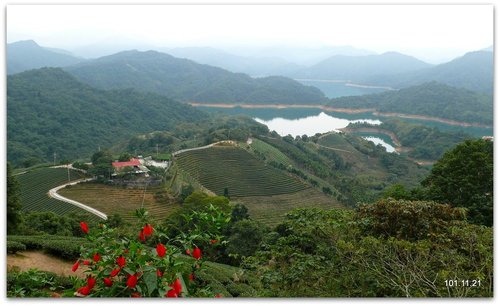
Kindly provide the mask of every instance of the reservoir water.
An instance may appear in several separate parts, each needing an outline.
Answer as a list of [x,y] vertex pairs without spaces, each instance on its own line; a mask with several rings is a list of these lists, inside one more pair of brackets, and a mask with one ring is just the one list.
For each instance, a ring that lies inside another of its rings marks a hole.
[[[371,113],[358,113],[354,114],[335,112],[327,112],[314,107],[308,108],[246,108],[238,107],[226,108],[199,106],[199,108],[206,111],[234,115],[245,115],[252,118],[261,123],[267,125],[270,130],[274,130],[282,136],[292,135],[292,137],[306,135],[311,136],[317,133],[323,133],[337,130],[345,127],[352,122],[366,122],[378,125],[388,119],[388,117],[376,116]],[[416,119],[408,119],[400,118],[405,121],[435,127],[443,131],[462,131],[474,137],[488,136],[493,135],[493,128],[467,127],[454,126],[448,124]],[[387,135],[372,133],[364,133],[359,135],[368,140],[385,147],[388,152],[394,152],[394,145]]]

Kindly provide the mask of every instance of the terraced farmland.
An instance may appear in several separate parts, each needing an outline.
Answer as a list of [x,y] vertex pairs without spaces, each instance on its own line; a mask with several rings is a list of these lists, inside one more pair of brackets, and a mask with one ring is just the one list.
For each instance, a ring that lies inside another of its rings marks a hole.
[[243,149],[235,147],[223,146],[215,146],[207,149],[186,152],[179,155],[176,159],[177,165],[181,170],[186,172],[194,179],[213,192],[220,195],[224,194],[224,188],[228,188],[231,197],[266,196],[292,193],[311,188],[298,179],[272,167],[268,166]]
[[[20,184],[20,198],[23,211],[27,212],[38,211],[50,211],[62,215],[72,213],[81,213],[88,214],[86,211],[67,203],[50,198],[47,194],[50,189],[68,182],[68,173],[66,168],[42,168],[40,169],[32,170],[26,173],[18,175],[16,177]],[[84,177],[82,173],[78,171],[70,170],[70,180],[76,180]],[[89,214],[93,218],[97,218],[96,216]]]
[[239,198],[238,201],[242,203],[247,207],[252,218],[260,222],[269,226],[274,226],[284,219],[284,215],[288,212],[296,208],[317,208],[326,209],[341,208],[339,209],[346,208],[334,198],[327,196],[321,192],[313,188],[289,194],[269,196],[264,197],[260,196]]
[[110,215],[117,213],[126,221],[136,221],[134,214],[135,210],[141,207],[143,202],[153,220],[163,219],[179,207],[165,195],[161,187],[151,187],[146,189],[138,188],[134,189],[107,185],[88,182],[90,183],[83,183],[60,190],[59,194],[70,199],[78,201],[105,213],[109,216]]
[[266,155],[266,160],[271,160],[280,163],[284,165],[288,165],[295,164],[286,155],[279,150],[273,146],[259,139],[253,139],[251,144],[250,146],[254,151],[264,155],[265,157]]

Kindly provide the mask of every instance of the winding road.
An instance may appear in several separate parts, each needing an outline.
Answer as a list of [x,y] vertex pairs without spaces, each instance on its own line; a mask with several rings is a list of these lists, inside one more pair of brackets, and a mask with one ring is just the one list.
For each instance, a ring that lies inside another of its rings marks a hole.
[[95,209],[84,204],[83,203],[66,198],[57,193],[60,189],[65,188],[65,187],[75,185],[82,182],[86,182],[94,180],[95,179],[92,178],[88,179],[81,179],[64,184],[51,189],[48,192],[48,196],[55,199],[65,202],[78,207],[87,211],[95,215],[104,220],[107,220],[107,215],[102,212]]

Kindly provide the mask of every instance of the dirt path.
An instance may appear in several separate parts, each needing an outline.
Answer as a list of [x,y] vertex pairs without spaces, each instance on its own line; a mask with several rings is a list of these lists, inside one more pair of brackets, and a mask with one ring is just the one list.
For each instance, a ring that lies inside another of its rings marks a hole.
[[17,254],[8,254],[6,260],[7,258],[7,270],[11,270],[12,268],[17,267],[23,271],[35,268],[41,271],[46,271],[55,273],[59,275],[68,276],[75,276],[84,277],[83,269],[79,268],[76,272],[72,272],[71,268],[74,263],[50,256],[40,251],[26,251],[24,252],[20,252]]

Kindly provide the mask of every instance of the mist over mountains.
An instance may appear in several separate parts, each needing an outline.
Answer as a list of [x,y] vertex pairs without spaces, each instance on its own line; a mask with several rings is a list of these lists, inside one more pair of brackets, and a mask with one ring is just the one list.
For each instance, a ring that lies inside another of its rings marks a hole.
[[[156,51],[141,52],[137,51],[120,52],[92,60],[74,56],[68,51],[39,46],[36,42],[29,40],[7,44],[7,73],[11,74],[42,67],[64,67],[83,81],[100,88],[121,88],[125,87],[138,88],[163,94],[183,100],[205,100],[209,102],[231,101],[236,102],[250,102],[254,99],[261,99],[264,92],[269,91],[270,86],[287,83],[295,94],[290,97],[286,95],[281,98],[293,100],[297,90],[302,92],[297,97],[307,103],[322,102],[321,94],[313,89],[299,86],[289,79],[263,78],[256,79],[251,77],[279,76],[298,79],[343,80],[359,84],[392,87],[398,89],[434,81],[452,86],[490,94],[493,89],[493,47],[471,52],[446,63],[435,65],[429,64],[414,57],[396,52],[389,52],[378,54],[365,50],[351,47],[293,48],[280,47],[236,49],[232,53],[209,47],[191,47],[163,49]],[[90,71],[97,65],[111,65],[113,61],[115,66],[119,60],[124,66],[115,71],[122,73],[132,72],[141,80],[137,83],[132,81],[131,76],[114,75],[112,80],[105,80],[109,76],[99,75],[104,71]],[[125,54],[135,63],[149,61],[150,67],[141,67],[148,71],[134,71],[129,64],[123,63]],[[265,93],[267,103],[278,103],[277,93],[271,94],[271,99]],[[160,59],[165,70],[160,73],[161,68],[155,67],[154,61]],[[286,93],[290,89],[286,87],[278,90]],[[218,94],[221,90],[233,93]],[[89,73],[96,73],[91,79]],[[247,94],[251,87],[253,94]]]

